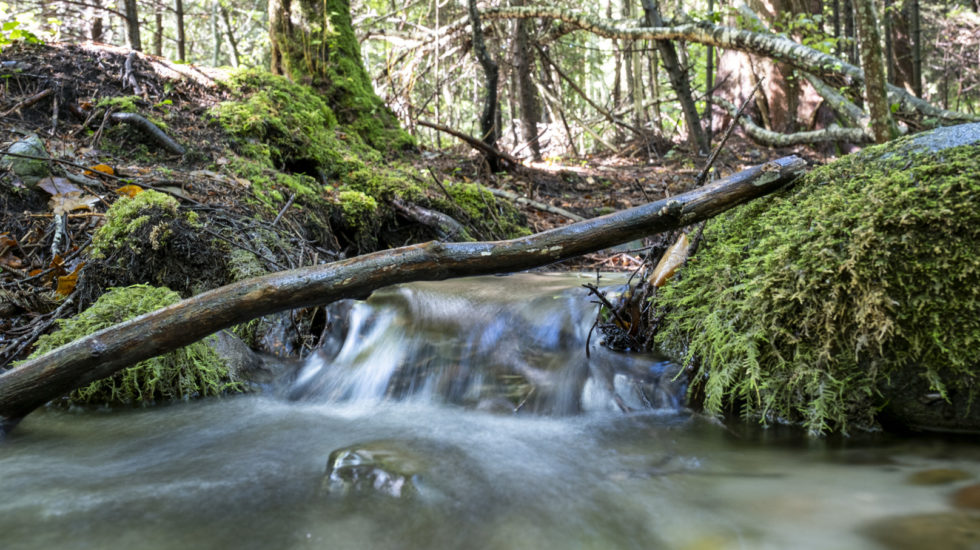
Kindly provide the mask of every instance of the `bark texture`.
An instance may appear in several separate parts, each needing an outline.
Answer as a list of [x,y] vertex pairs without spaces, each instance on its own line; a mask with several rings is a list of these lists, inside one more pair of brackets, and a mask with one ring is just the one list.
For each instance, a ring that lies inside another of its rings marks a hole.
[[870,123],[872,132],[877,143],[883,143],[890,140],[893,136],[892,128],[894,124],[892,120],[890,106],[887,98],[885,73],[881,45],[881,39],[874,7],[874,0],[857,0],[855,6],[858,32],[860,40],[861,61],[865,77],[865,98],[870,115]]
[[246,280],[213,290],[84,337],[0,375],[0,434],[14,427],[20,419],[48,401],[142,360],[189,344],[217,331],[261,316],[291,309],[329,303],[344,298],[363,298],[379,287],[419,280],[439,280],[470,275],[510,272],[536,267],[602,249],[648,235],[692,224],[779,188],[804,172],[806,162],[792,155],[757,166],[685,194],[526,237],[506,241],[453,243],[432,242],[378,252],[328,264],[301,268]]

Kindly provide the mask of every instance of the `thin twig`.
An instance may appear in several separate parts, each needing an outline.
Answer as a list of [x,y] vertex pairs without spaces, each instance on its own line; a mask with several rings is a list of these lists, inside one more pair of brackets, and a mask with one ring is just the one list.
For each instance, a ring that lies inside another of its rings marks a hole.
[[718,145],[712,153],[702,171],[698,176],[696,180],[696,185],[699,186],[703,185],[707,178],[709,172],[716,159],[735,128],[739,119],[751,100],[765,80],[765,77],[758,81],[753,89],[737,111]]
[[590,283],[582,286],[590,290],[590,293],[598,297],[601,302],[613,315],[623,329],[626,336],[629,340],[634,349],[639,349],[639,342],[631,335],[629,333],[626,327],[630,326],[620,315],[618,311],[599,290],[597,286]]
[[274,227],[280,220],[284,214],[289,208],[293,204],[296,194],[294,191],[288,199],[286,203],[283,207],[279,212],[271,224]]
[[13,107],[2,113],[0,117],[6,117],[14,112],[34,104],[54,93],[53,89],[49,88],[25,99]]

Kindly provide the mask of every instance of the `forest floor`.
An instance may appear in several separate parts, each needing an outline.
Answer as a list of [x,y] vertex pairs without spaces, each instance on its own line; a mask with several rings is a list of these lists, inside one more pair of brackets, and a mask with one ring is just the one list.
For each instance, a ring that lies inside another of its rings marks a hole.
[[[211,223],[247,226],[252,219],[263,218],[267,226],[279,221],[250,199],[249,184],[226,169],[229,139],[207,113],[227,96],[215,83],[221,73],[144,55],[127,64],[126,50],[102,45],[12,46],[0,53],[4,77],[0,83],[0,146],[5,151],[14,143],[36,134],[54,160],[47,191],[28,190],[5,168],[0,169],[0,349],[0,368],[23,356],[37,336],[47,330],[56,318],[71,315],[58,302],[72,293],[85,259],[84,251],[111,203],[134,188],[155,189],[176,198],[203,218],[205,229]],[[423,150],[406,158],[418,169],[442,178],[473,182],[506,191],[589,218],[688,191],[707,160],[677,147],[660,155],[637,143],[623,143],[623,151],[633,155],[601,155],[527,163],[519,174],[489,174],[480,158],[461,144],[438,150]],[[546,269],[595,271],[630,270],[641,267],[644,256],[658,236],[552,266]],[[747,166],[789,154],[798,154],[818,163],[826,160],[804,150],[769,150],[733,136],[713,168],[723,177]],[[190,146],[187,155],[171,153],[139,129],[113,122],[109,114],[114,102],[142,95],[138,110],[178,142]],[[536,233],[572,222],[568,217],[521,205],[529,228]],[[344,256],[344,250],[314,249],[287,267]],[[76,300],[73,309],[78,310],[91,300]],[[68,213],[65,217],[54,215],[59,209]]]

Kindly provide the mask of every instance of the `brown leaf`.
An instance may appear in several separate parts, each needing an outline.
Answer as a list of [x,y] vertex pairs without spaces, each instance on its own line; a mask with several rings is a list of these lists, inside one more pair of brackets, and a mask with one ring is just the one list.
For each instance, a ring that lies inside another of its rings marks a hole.
[[0,263],[8,267],[15,268],[19,268],[23,266],[23,261],[19,257],[15,256],[11,253],[6,253],[0,257]]
[[48,204],[56,216],[75,210],[82,209],[90,210],[93,205],[100,200],[98,197],[78,192],[71,192],[63,194],[57,194],[51,197]]
[[56,195],[70,193],[74,192],[81,193],[83,190],[73,184],[65,178],[59,177],[47,177],[38,181],[38,187],[52,195]]
[[655,287],[661,287],[673,276],[677,268],[683,265],[687,259],[689,247],[689,241],[686,233],[682,233],[671,247],[664,254],[648,280]]
[[63,297],[67,297],[74,289],[77,283],[78,275],[80,270],[85,264],[85,262],[80,262],[70,274],[64,276],[58,277],[57,284],[56,293]]

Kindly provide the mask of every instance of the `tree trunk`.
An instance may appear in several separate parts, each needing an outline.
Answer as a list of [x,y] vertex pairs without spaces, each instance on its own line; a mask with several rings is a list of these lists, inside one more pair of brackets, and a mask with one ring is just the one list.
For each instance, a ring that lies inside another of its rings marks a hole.
[[137,0],[125,0],[124,4],[126,17],[125,18],[127,33],[127,46],[131,49],[137,51],[142,51],[139,20],[138,7]]
[[153,35],[153,51],[154,55],[161,56],[163,55],[163,16],[162,7],[158,6],[155,9],[154,17],[155,25]]
[[402,131],[396,118],[375,93],[371,81],[363,65],[360,48],[352,27],[349,0],[268,0],[271,71],[294,81],[311,85],[330,105],[340,122],[348,125],[368,144],[381,151],[389,151],[394,147],[411,146],[411,140]]
[[885,74],[882,61],[882,54],[880,36],[878,32],[877,20],[874,10],[874,0],[856,0],[856,9],[857,25],[860,43],[862,65],[865,78],[865,98],[870,115],[871,128],[876,142],[883,143],[891,139],[894,133],[892,129],[894,125],[886,92]]
[[[480,119],[481,139],[488,145],[494,148],[499,135],[499,128],[496,123],[498,107],[497,92],[499,70],[486,48],[480,23],[480,16],[476,6],[476,0],[469,0],[469,15],[472,28],[473,44],[474,53],[484,71],[485,77],[485,89],[483,110]],[[491,166],[495,171],[498,167]]]
[[522,141],[529,146],[534,161],[541,161],[541,152],[538,137],[537,123],[540,119],[540,109],[531,75],[531,70],[533,63],[533,55],[529,37],[528,28],[531,20],[521,19],[516,22],[516,29],[513,51],[516,76],[517,92],[519,100]]
[[[680,65],[674,44],[668,40],[657,40],[656,44],[666,69],[673,88],[678,97],[688,128],[688,139],[692,146],[701,154],[706,154],[711,150],[700,123],[700,119],[693,99],[687,71]],[[646,25],[652,27],[663,27],[663,22],[658,7],[654,0],[643,0]]]
[[238,48],[238,41],[235,36],[229,12],[225,6],[219,3],[220,14],[224,25],[227,40],[230,46],[232,65],[236,68],[240,66],[240,54]]
[[470,275],[511,272],[536,267],[602,249],[648,235],[692,224],[779,188],[802,174],[806,162],[797,157],[786,157],[747,170],[685,194],[545,232],[508,241],[447,243],[436,241],[379,252],[327,264],[267,275],[221,287],[84,337],[0,375],[0,435],[12,429],[19,420],[44,403],[137,362],[195,342],[219,330],[262,316],[291,309],[326,304],[342,298],[363,298],[379,287],[419,280],[439,280]]
[[176,25],[178,61],[186,61],[186,43],[184,17],[183,0],[175,0],[175,7]]

